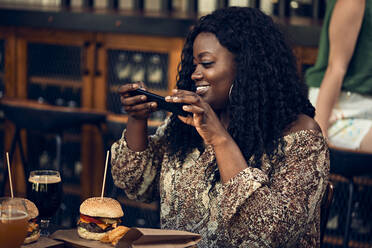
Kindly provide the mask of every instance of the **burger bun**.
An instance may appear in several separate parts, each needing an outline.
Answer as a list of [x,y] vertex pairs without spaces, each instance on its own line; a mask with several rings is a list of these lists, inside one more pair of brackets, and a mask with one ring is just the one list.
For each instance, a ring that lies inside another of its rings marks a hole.
[[78,235],[82,238],[92,240],[101,240],[106,234],[106,232],[100,233],[89,232],[89,231],[84,228],[80,227],[77,228]]
[[124,214],[121,206],[119,202],[116,200],[112,198],[104,197],[103,198],[99,197],[93,197],[85,200],[80,206],[80,212],[81,214],[93,217],[112,218],[119,218],[124,216]]
[[24,244],[28,244],[36,241],[40,238],[40,229],[38,232],[31,235],[32,236],[26,237],[26,239],[24,240]]
[[24,199],[26,207],[28,214],[28,220],[36,218],[39,214],[38,208],[36,206],[33,202],[27,199]]

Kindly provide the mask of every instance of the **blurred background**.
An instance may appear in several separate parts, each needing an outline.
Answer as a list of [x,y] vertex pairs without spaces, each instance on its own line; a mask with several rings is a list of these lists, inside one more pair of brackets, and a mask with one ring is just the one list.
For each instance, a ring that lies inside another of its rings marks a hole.
[[[74,227],[78,218],[80,203],[88,197],[100,195],[105,155],[112,142],[120,138],[127,119],[126,113],[121,107],[117,87],[128,82],[144,81],[149,90],[165,96],[175,86],[178,63],[186,34],[197,18],[218,8],[229,6],[248,6],[260,9],[274,18],[286,36],[297,58],[298,73],[302,76],[307,68],[315,63],[321,27],[327,1],[323,0],[0,0],[0,98],[9,97],[25,100],[32,100],[57,107],[64,107],[78,114],[88,110],[104,113],[105,121],[92,123],[88,118],[75,126],[67,124],[57,130],[52,127],[35,130],[27,127],[27,123],[45,118],[45,113],[41,112],[34,115],[20,115],[16,122],[6,117],[2,107],[0,114],[0,182],[4,184],[3,194],[9,195],[9,187],[6,178],[5,152],[10,151],[15,132],[19,129],[25,160],[23,162],[18,144],[15,149],[12,165],[13,181],[16,195],[27,196],[27,171],[23,168],[28,165],[28,171],[39,168],[58,169],[62,176],[64,199],[54,221],[57,225],[67,228]],[[368,177],[359,177],[355,180],[356,192],[353,207],[349,247],[372,247],[371,212],[372,180]],[[325,236],[325,247],[342,247],[349,183],[348,177],[332,174],[332,180],[337,187],[331,208]],[[159,227],[159,202],[141,203],[128,200],[123,192],[115,187],[108,172],[106,195],[114,197],[122,203],[125,213],[124,224],[130,226]],[[167,112],[159,111],[152,115],[149,124],[151,134],[166,116]],[[50,114],[49,119],[55,118]]]

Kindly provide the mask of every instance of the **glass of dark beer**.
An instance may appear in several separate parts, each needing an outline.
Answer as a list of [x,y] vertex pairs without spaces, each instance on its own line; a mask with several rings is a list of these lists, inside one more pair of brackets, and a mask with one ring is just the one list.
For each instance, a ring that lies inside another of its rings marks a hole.
[[39,212],[41,235],[44,236],[50,236],[49,226],[51,218],[55,215],[60,206],[62,197],[62,184],[60,174],[58,171],[52,170],[37,170],[31,172],[28,180],[30,185],[30,200],[33,201],[38,208]]

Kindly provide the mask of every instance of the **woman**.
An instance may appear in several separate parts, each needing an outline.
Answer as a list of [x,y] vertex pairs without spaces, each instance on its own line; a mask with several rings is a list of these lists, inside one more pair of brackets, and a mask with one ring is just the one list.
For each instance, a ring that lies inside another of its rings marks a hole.
[[310,87],[309,98],[316,107],[317,111],[315,118],[333,146],[347,148],[372,153],[372,63],[371,59],[372,53],[372,37],[371,33],[372,23],[372,1],[360,0],[329,0],[327,4],[327,9],[319,45],[319,51],[316,64],[306,72],[306,81]]
[[313,119],[314,109],[310,103],[296,73],[295,61],[290,49],[285,43],[282,36],[270,18],[257,9],[232,7],[218,10],[200,19],[188,36],[183,50],[176,90],[165,100],[184,104],[184,110],[191,113],[188,117],[171,115],[164,125],[159,127],[155,135],[147,137],[146,132],[148,114],[157,109],[156,102],[147,102],[144,96],[130,97],[129,92],[142,85],[128,84],[121,87],[120,92],[125,110],[129,113],[128,125],[121,139],[112,145],[112,174],[116,185],[124,189],[129,198],[150,201],[160,197],[162,228],[186,230],[203,235],[198,247],[314,247],[319,244],[319,206],[328,178],[329,163],[327,147],[319,128]]

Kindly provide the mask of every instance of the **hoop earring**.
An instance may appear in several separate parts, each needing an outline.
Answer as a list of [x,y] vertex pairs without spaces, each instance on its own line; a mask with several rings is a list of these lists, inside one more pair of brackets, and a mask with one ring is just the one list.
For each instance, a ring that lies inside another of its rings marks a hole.
[[231,98],[232,100],[231,95],[232,89],[234,85],[235,84],[232,84],[229,90],[229,96],[228,94],[230,103],[232,101]]

